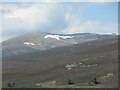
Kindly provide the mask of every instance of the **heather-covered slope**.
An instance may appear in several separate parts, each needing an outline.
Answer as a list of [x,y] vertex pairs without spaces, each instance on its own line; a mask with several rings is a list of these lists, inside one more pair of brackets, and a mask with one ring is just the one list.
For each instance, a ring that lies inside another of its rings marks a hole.
[[[31,53],[18,55],[9,57],[3,58],[3,86],[6,87],[6,83],[9,82],[14,82],[18,83],[16,87],[81,87],[79,88],[93,87],[91,88],[98,87],[103,88],[108,87],[113,88],[118,87],[118,38],[116,37],[111,37],[109,38],[96,40],[94,41],[87,42],[80,44],[58,48],[50,49],[48,50]],[[87,83],[94,77],[96,77],[100,83],[100,84],[93,86],[91,86]],[[74,83],[74,85],[70,86],[67,85],[68,76],[68,72],[69,72],[71,79]],[[66,64],[67,66],[68,64],[73,66],[71,70],[68,71],[66,68]]]
[[102,35],[89,33],[73,34],[58,34],[42,33],[28,33],[30,34],[21,35],[10,39],[2,42],[2,49],[3,57],[10,56],[12,56],[20,54],[32,52],[42,50],[46,50],[52,48],[65,46],[69,46],[74,44],[81,43],[88,41],[94,40],[107,37],[111,37],[113,35]]

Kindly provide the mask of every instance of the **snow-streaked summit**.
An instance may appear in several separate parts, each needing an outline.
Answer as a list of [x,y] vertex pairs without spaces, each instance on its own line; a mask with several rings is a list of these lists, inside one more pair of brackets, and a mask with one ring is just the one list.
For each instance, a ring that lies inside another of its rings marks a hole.
[[65,39],[74,37],[72,36],[67,36],[55,35],[47,35],[43,37],[46,38],[51,38],[55,39],[60,40],[60,38]]
[[[104,38],[111,37],[114,35],[101,35],[93,33],[84,33],[68,34],[59,34],[47,33],[43,33],[33,32],[35,33],[22,34],[24,35],[17,36],[8,40],[2,42],[2,47],[3,53],[2,51],[3,55],[2,56],[4,57],[17,55],[20,54],[29,53],[34,52],[39,50],[43,51],[41,50],[47,50],[53,48],[61,47],[66,46],[70,46],[75,44],[79,44],[90,41]],[[86,43],[90,46],[93,44],[90,43]],[[114,41],[111,43],[115,43]]]

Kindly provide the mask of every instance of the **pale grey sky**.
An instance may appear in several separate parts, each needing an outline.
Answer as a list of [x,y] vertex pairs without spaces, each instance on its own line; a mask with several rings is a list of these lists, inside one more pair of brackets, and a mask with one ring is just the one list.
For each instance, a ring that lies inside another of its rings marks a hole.
[[43,3],[45,2],[33,3],[29,3],[31,2],[25,3],[18,3],[11,2],[7,3],[3,3],[1,8],[0,9],[0,17],[2,17],[2,21],[1,23],[3,27],[2,29],[3,33],[3,39],[7,39],[18,35],[27,33],[32,32],[40,32],[59,33],[69,34],[76,33],[82,33],[86,32],[95,33],[105,34],[110,33],[118,33],[118,29],[117,31],[118,25],[117,26],[118,20],[118,3],[116,2],[105,2],[88,2],[85,3],[81,2],[64,2],[60,3],[56,2],[49,2]]

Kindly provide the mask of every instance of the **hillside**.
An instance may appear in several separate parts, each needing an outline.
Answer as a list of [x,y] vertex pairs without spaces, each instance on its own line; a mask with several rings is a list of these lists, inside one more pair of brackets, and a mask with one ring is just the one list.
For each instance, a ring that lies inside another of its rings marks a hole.
[[[13,56],[11,56],[3,58],[3,87],[6,87],[6,83],[9,82],[15,82],[17,83],[17,87],[63,87],[75,87],[84,88],[88,87],[95,88],[93,87],[107,88],[105,87],[113,88],[118,87],[118,42],[118,38],[116,35],[115,37],[111,37],[87,42],[70,46],[59,47],[47,50],[34,52],[35,53],[30,53]],[[96,77],[100,83],[99,85],[93,86],[91,86],[87,83],[94,77]],[[70,86],[67,85],[68,76],[68,72],[69,72],[71,79],[74,83],[74,85]],[[68,71],[66,67],[66,65],[72,65],[73,67],[72,69]]]
[[12,56],[25,53],[33,52],[41,50],[47,50],[51,48],[66,46],[69,46],[75,44],[82,43],[88,41],[94,40],[102,38],[114,36],[112,35],[103,35],[88,33],[72,34],[59,34],[43,33],[30,33],[22,35],[21,35],[7,40],[2,42],[2,54],[3,52],[2,56],[4,57],[8,56]]

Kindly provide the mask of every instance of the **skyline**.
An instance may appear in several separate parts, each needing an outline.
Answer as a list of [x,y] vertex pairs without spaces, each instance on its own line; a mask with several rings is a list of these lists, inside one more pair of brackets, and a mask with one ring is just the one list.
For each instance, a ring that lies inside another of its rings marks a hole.
[[38,3],[23,3],[17,2],[19,3],[8,2],[10,3],[3,3],[2,6],[3,6],[0,10],[0,15],[2,18],[2,23],[3,27],[2,32],[3,30],[2,36],[3,34],[3,40],[5,40],[22,34],[34,32],[42,32],[53,33],[64,34],[83,33],[96,33],[103,34],[118,33],[118,3],[116,2],[107,2],[102,3],[94,2],[96,3],[90,2],[54,2],[46,3],[42,2]]

